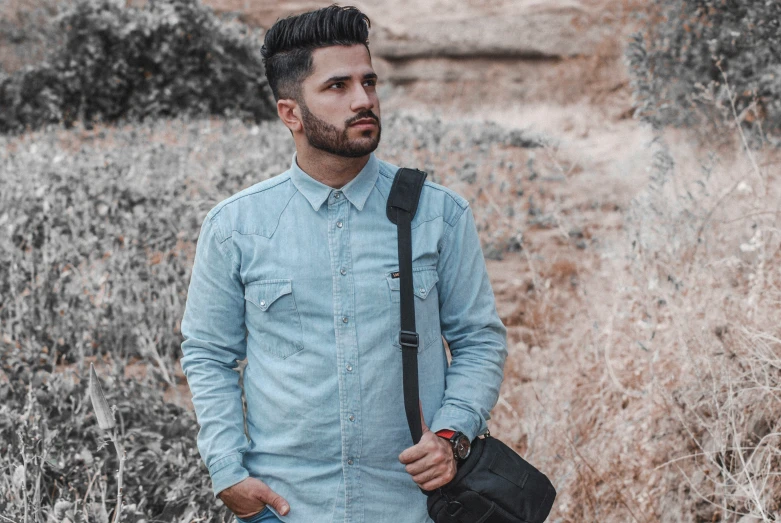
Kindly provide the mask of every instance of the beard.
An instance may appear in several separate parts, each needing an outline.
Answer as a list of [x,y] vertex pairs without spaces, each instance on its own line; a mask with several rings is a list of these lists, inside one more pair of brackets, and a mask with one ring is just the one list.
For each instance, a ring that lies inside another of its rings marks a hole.
[[[349,126],[345,125],[344,129],[340,129],[319,118],[310,112],[307,105],[302,100],[300,104],[304,127],[305,136],[312,147],[337,156],[355,158],[365,156],[373,152],[378,147],[381,135],[381,125],[378,117],[371,112],[363,113],[352,119],[353,122],[364,118],[373,118],[377,124],[377,136],[373,139],[370,135],[351,140],[348,136]],[[372,133],[372,131],[363,131],[367,133]]]

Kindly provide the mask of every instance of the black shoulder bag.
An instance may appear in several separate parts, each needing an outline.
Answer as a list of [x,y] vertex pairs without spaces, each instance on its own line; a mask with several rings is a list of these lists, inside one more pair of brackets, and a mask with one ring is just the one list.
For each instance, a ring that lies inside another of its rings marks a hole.
[[[437,523],[543,523],[551,510],[556,493],[553,486],[547,477],[499,440],[487,434],[482,438],[478,437],[472,442],[469,457],[460,464],[456,475],[450,483],[431,492],[423,491],[428,497],[427,503],[429,516]],[[417,352],[419,340],[415,325],[412,266],[411,222],[416,212],[426,173],[418,170],[402,168],[396,174],[387,203],[387,217],[397,225],[400,281],[400,343],[402,348],[403,386],[405,411],[413,442],[417,445],[422,435],[419,407]]]

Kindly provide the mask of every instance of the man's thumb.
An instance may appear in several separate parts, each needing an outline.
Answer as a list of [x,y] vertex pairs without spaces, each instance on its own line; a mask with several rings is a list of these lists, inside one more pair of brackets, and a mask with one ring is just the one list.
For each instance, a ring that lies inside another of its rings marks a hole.
[[429,431],[429,429],[425,422],[424,416],[423,414],[422,403],[420,399],[419,402],[419,409],[421,421],[422,431],[422,433],[425,433]]
[[280,515],[285,515],[290,511],[289,505],[285,499],[280,495],[273,491],[270,487],[266,486],[260,497],[262,502],[272,506]]

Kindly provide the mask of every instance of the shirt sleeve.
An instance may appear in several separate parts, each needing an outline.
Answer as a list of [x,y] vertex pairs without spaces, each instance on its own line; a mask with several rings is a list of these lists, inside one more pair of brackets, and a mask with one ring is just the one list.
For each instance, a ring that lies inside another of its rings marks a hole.
[[244,430],[244,417],[237,365],[246,355],[246,330],[244,322],[244,287],[225,242],[221,240],[214,216],[207,215],[200,231],[181,329],[183,337],[181,365],[191,390],[193,403],[200,428],[197,439],[198,448],[212,479],[214,495],[246,478],[250,475],[243,465],[243,454],[249,443]]
[[506,330],[497,313],[493,291],[490,283],[471,208],[467,205],[443,237],[438,266],[439,281],[438,285],[441,331],[450,348],[453,360],[446,372],[446,386],[442,405],[433,418],[430,429],[435,432],[442,429],[450,429],[462,432],[471,440],[487,431],[487,421],[498,398],[506,355]]

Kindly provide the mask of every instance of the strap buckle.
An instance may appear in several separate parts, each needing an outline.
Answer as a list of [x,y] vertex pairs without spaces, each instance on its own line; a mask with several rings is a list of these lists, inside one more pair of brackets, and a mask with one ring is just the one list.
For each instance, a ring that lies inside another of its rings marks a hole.
[[418,332],[401,330],[400,332],[399,339],[402,348],[413,349],[417,350],[419,346],[419,337]]

